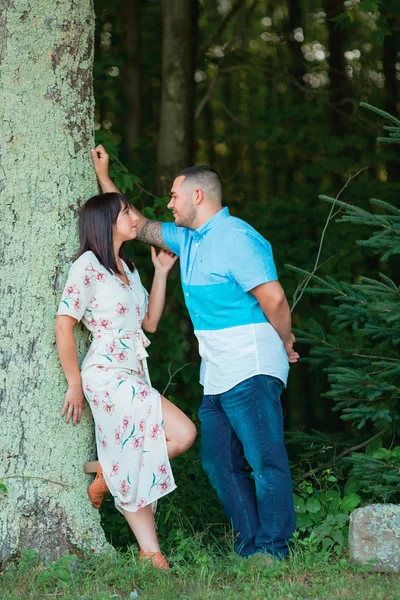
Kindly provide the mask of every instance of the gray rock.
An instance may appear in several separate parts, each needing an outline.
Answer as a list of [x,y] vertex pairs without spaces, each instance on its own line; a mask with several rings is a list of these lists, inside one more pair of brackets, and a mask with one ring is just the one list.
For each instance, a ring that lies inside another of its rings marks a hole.
[[400,505],[390,504],[372,504],[355,510],[350,516],[349,538],[350,560],[363,564],[371,563],[372,570],[395,573],[400,573]]

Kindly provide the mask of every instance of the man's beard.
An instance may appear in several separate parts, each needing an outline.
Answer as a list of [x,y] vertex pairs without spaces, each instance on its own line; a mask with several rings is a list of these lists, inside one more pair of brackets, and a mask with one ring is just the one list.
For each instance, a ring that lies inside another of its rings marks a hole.
[[193,222],[195,221],[197,214],[195,206],[190,206],[192,207],[188,208],[187,212],[184,216],[176,218],[175,224],[179,227],[183,227],[187,228],[192,229]]

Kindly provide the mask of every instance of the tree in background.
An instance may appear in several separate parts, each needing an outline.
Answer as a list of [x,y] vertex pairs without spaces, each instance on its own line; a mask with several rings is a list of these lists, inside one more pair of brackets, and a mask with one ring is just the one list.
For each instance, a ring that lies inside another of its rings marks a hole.
[[124,146],[128,161],[128,165],[132,168],[134,167],[132,155],[133,150],[140,140],[141,126],[140,118],[141,116],[141,91],[140,44],[141,31],[140,8],[140,0],[123,0],[122,5],[122,24],[123,42],[125,50],[125,56],[123,62],[122,77],[125,108],[123,116],[124,128]]
[[[2,200],[0,255],[2,289],[0,293],[1,352],[0,441],[2,492],[0,496],[0,555],[2,559],[21,554],[25,549],[35,549],[45,558],[52,559],[70,553],[76,548],[98,550],[107,548],[98,515],[86,497],[87,478],[83,473],[83,464],[94,451],[92,421],[88,409],[79,426],[67,425],[60,416],[66,385],[58,360],[53,332],[56,310],[69,266],[78,245],[76,213],[81,201],[96,193],[97,187],[91,165],[89,149],[93,144],[93,107],[92,78],[94,17],[90,0],[57,2],[57,10],[51,0],[39,2],[4,2],[0,11],[0,50],[1,54],[0,107],[2,126],[0,137],[1,152],[0,185]],[[80,339],[81,354],[85,340]]]
[[[366,499],[398,502],[400,498],[400,321],[400,287],[398,283],[398,258],[400,254],[400,209],[385,201],[372,199],[371,203],[379,210],[376,214],[359,206],[322,196],[333,205],[333,210],[342,212],[341,222],[372,227],[374,231],[371,236],[358,242],[360,246],[371,248],[383,263],[393,261],[397,275],[394,279],[381,272],[376,279],[363,274],[356,283],[343,282],[333,278],[313,275],[314,286],[310,291],[315,294],[333,297],[335,302],[326,307],[329,316],[330,326],[328,332],[315,320],[300,335],[306,343],[311,344],[310,359],[315,368],[327,370],[330,385],[327,395],[334,401],[334,409],[349,426],[343,436],[301,436],[304,445],[310,448],[303,454],[307,461],[321,464],[307,473],[306,478],[315,475],[324,468],[334,465],[338,473],[344,470],[348,479],[347,490],[361,491]],[[400,144],[400,120],[366,104],[390,124],[383,127],[389,134],[377,141]]]
[[197,13],[197,0],[162,0],[161,4],[162,20],[162,67],[160,117],[160,124],[158,137],[156,189],[160,195],[168,193],[175,176],[180,170],[193,163],[193,124],[195,83],[194,78],[194,64],[196,49]]

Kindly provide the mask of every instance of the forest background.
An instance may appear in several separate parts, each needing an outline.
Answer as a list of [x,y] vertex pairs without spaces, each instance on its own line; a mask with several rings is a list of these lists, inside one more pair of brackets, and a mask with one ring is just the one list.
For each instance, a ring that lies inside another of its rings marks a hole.
[[[167,206],[171,182],[180,169],[194,163],[212,164],[222,175],[225,203],[232,213],[254,225],[272,244],[280,278],[290,303],[301,361],[293,366],[283,400],[287,443],[295,487],[296,530],[293,557],[301,569],[346,552],[350,511],[364,503],[400,501],[400,308],[399,297],[400,211],[398,204],[399,82],[400,10],[397,1],[363,0],[359,1],[163,0],[94,0],[87,0],[37,3],[18,0],[0,6],[1,217],[0,262],[2,285],[0,292],[0,410],[1,416],[0,559],[21,558],[21,574],[30,581],[30,564],[41,579],[39,560],[61,560],[72,567],[61,575],[71,582],[75,552],[110,550],[103,533],[118,548],[126,549],[135,540],[108,498],[99,514],[86,499],[88,481],[81,464],[95,456],[92,418],[87,409],[78,428],[65,423],[59,414],[66,387],[54,344],[54,316],[66,274],[77,249],[77,208],[97,188],[89,152],[95,135],[111,155],[111,175],[120,189],[151,218],[172,219]],[[201,466],[198,442],[172,465],[179,489],[159,503],[157,522],[162,548],[178,568],[194,564],[193,580],[200,584],[216,556],[234,561],[231,530]],[[197,345],[183,300],[177,267],[169,277],[167,305],[159,330],[153,335],[149,361],[153,384],[196,421],[202,394]],[[151,285],[152,269],[148,247],[134,242],[129,250],[147,288]],[[85,355],[88,339],[83,327],[76,327],[79,356]],[[45,566],[43,577],[52,586],[52,567]],[[6,571],[9,583],[14,580],[13,569]],[[302,548],[314,550],[302,558]]]
[[[174,14],[177,3],[146,0],[96,0],[96,40],[94,82],[96,106],[96,141],[105,145],[111,156],[111,174],[119,188],[149,217],[172,220],[166,205],[174,174],[189,164],[209,164],[221,174],[225,201],[231,213],[249,222],[271,242],[280,279],[290,303],[302,361],[293,366],[283,400],[289,452],[294,474],[298,527],[307,534],[319,524],[319,541],[340,551],[346,543],[346,519],[326,525],[327,513],[347,513],[363,501],[398,499],[398,421],[391,408],[398,405],[399,356],[393,336],[383,342],[390,356],[390,385],[376,385],[376,371],[388,371],[387,364],[371,368],[371,357],[383,359],[382,339],[362,336],[369,317],[357,298],[363,276],[374,280],[384,276],[391,300],[398,301],[398,289],[393,281],[399,269],[397,224],[397,249],[387,261],[375,244],[358,245],[357,240],[369,240],[388,206],[371,207],[370,198],[384,198],[394,216],[400,184],[395,180],[399,154],[395,145],[376,142],[387,119],[359,106],[363,101],[397,116],[399,112],[400,48],[400,11],[394,2],[365,1],[185,0]],[[151,347],[150,362],[153,385],[163,391],[195,420],[203,392],[198,382],[199,362],[197,345],[185,308],[177,268],[170,277],[166,310]],[[179,490],[166,504],[158,521],[161,533],[169,533],[171,523],[181,522],[182,530],[205,531],[218,537],[227,530],[218,502],[200,468],[198,444],[185,456],[175,461]],[[116,546],[123,546],[132,539],[122,520],[114,513],[110,502],[103,507],[103,527]],[[148,247],[134,243],[129,250],[147,288],[152,280]],[[345,318],[334,299],[345,295],[349,300]],[[354,343],[370,347],[355,359]],[[373,479],[359,477],[365,469],[366,459]],[[375,289],[374,298],[379,306],[383,292]],[[317,279],[304,279],[317,266]],[[346,204],[331,203],[339,195]],[[375,384],[358,388],[369,379]],[[352,206],[362,210],[349,215]]]

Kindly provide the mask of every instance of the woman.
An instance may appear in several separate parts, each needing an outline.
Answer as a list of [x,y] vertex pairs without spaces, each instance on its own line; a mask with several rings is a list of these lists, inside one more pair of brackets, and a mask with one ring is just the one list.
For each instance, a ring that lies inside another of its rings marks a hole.
[[[137,220],[127,200],[119,193],[107,193],[89,199],[82,208],[79,221],[80,247],[77,260],[72,265],[59,307],[55,330],[60,360],[68,385],[61,415],[75,424],[80,422],[84,394],[90,406],[95,422],[97,451],[100,464],[96,478],[88,491],[93,504],[98,508],[108,488],[114,497],[116,506],[124,515],[140,546],[140,560],[150,560],[158,568],[168,568],[168,563],[160,553],[151,504],[176,488],[169,460],[188,449],[197,435],[194,425],[183,413],[151,386],[146,363],[148,340],[142,331],[155,332],[164,307],[167,275],[177,259],[166,252],[151,250],[155,273],[150,295],[143,288],[137,271],[123,249],[126,242],[137,236]],[[92,342],[80,372],[73,328],[81,319],[91,333]]]

